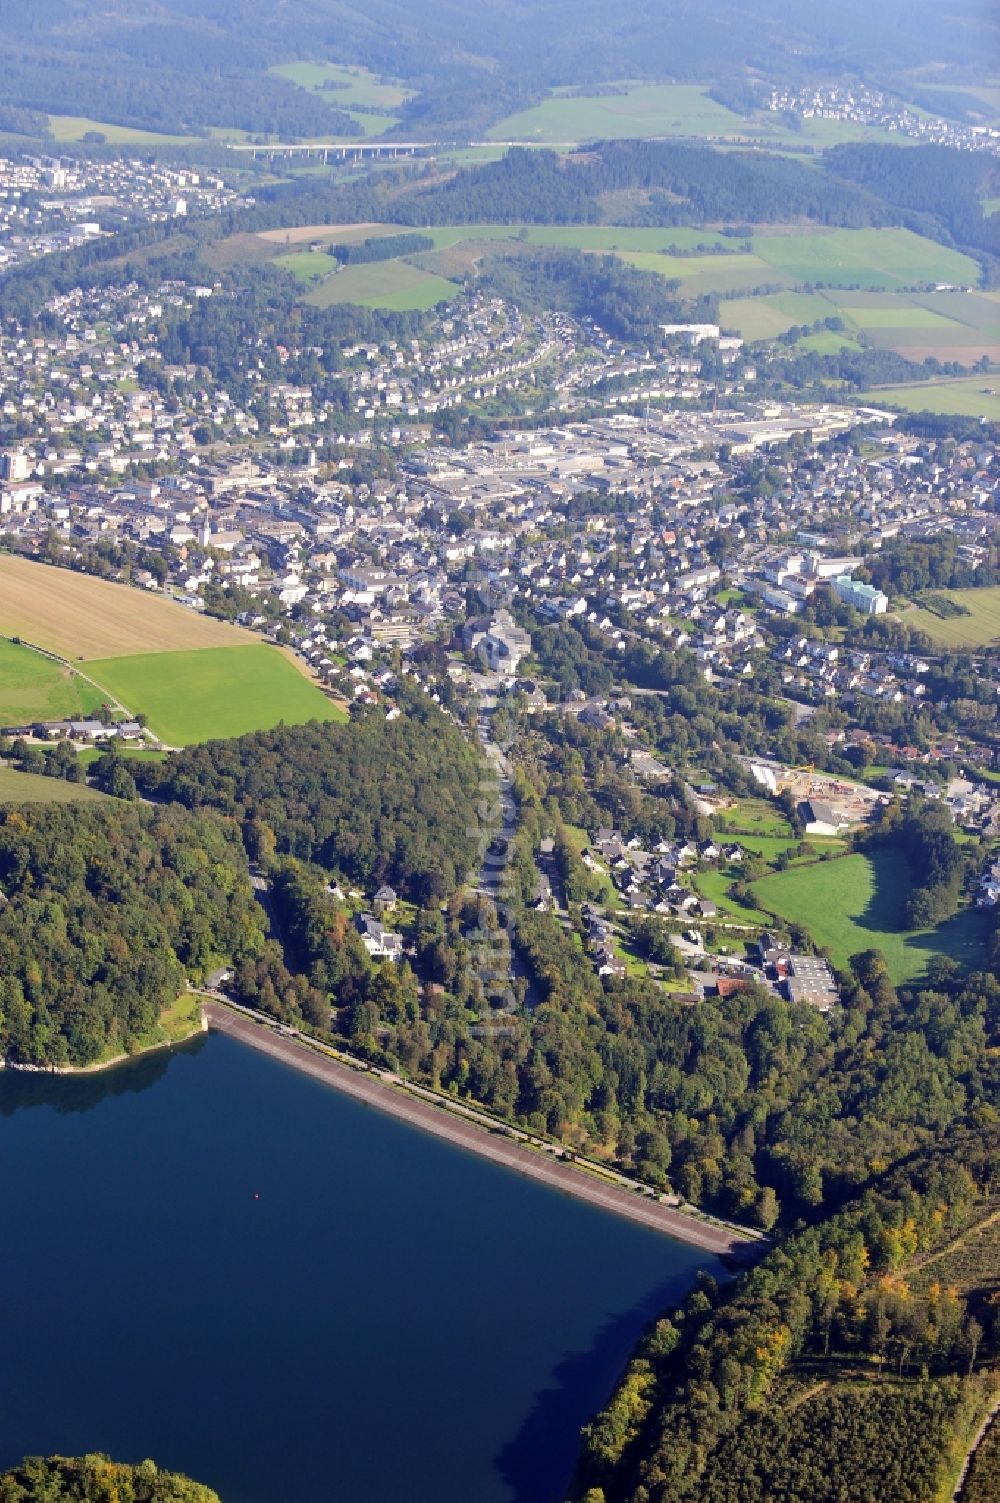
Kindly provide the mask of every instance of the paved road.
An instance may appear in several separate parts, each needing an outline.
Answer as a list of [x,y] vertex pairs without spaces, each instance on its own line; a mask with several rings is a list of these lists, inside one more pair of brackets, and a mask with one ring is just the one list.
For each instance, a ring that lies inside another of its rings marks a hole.
[[303,1042],[237,1013],[219,1002],[205,1001],[204,1010],[210,1028],[223,1032],[356,1098],[450,1142],[610,1212],[717,1255],[728,1255],[747,1262],[764,1252],[767,1247],[721,1225],[705,1222],[660,1202],[610,1184],[584,1170],[517,1143],[500,1132],[492,1132],[371,1073],[353,1068]]

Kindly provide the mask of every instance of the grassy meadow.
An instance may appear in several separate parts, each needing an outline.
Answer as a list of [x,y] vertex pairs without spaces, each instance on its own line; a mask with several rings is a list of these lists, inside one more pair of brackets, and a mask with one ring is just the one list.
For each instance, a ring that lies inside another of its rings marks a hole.
[[351,303],[394,311],[425,310],[455,296],[458,290],[456,284],[402,259],[349,266],[329,277],[307,296],[306,301],[318,307],[327,307],[337,303]]
[[903,616],[905,623],[926,632],[935,642],[947,648],[964,647],[982,647],[1000,643],[1000,586],[951,590],[938,590],[934,592],[965,608],[970,614],[943,618],[930,610],[918,605],[906,611]]
[[133,145],[148,145],[190,144],[194,138],[190,135],[165,134],[72,115],[50,114],[48,118],[51,137],[58,143],[73,143],[81,141],[87,134],[93,132],[100,133],[109,144]]
[[740,333],[748,341],[775,339],[795,325],[808,324],[831,317],[839,318],[845,327],[840,335],[826,330],[799,341],[797,347],[825,352],[847,344],[858,348],[860,335],[875,348],[893,350],[916,361],[932,355],[970,365],[983,355],[1000,359],[1000,308],[980,293],[967,291],[917,292],[827,289],[810,293],[792,291],[756,296],[728,298],[723,302],[720,314],[723,325]]
[[169,745],[183,745],[239,735],[284,723],[298,724],[313,720],[344,720],[345,714],[281,651],[258,641],[252,645],[121,657],[92,662],[87,670],[132,710],[146,713],[151,731]]
[[280,256],[274,261],[275,265],[289,272],[305,285],[311,285],[332,274],[336,268],[336,263],[330,255],[324,252],[307,250],[294,252]]
[[15,725],[30,721],[85,717],[97,711],[105,700],[100,691],[69,668],[23,646],[0,639],[0,724]]
[[406,90],[396,84],[382,80],[364,68],[339,65],[330,63],[297,62],[275,66],[270,70],[273,74],[314,93],[332,107],[348,113],[356,125],[358,137],[373,137],[382,135],[398,123],[398,111],[409,96]]
[[799,130],[789,130],[778,115],[760,110],[749,120],[709,97],[706,87],[697,84],[622,82],[608,86],[609,92],[588,95],[573,88],[557,88],[541,103],[505,118],[489,131],[489,138],[560,146],[596,139],[644,138],[712,138],[736,143],[765,144],[791,152],[858,139],[884,142],[895,139],[883,130],[865,128],[854,123],[828,120],[804,120]]
[[65,803],[100,800],[106,796],[84,783],[72,783],[60,778],[22,772],[0,764],[0,803],[35,803],[46,802]]
[[866,395],[864,402],[879,406],[896,407],[913,412],[929,411],[949,415],[964,415],[983,418],[991,422],[1000,422],[1000,377],[980,376],[941,381],[916,382],[908,385],[876,389]]
[[[979,270],[971,259],[903,229],[827,230],[805,225],[763,230],[751,238],[749,251],[716,229],[689,226],[555,225],[509,225],[490,223],[418,227],[439,253],[334,269],[328,256],[309,247],[404,233],[413,228],[402,224],[312,225],[231,237],[211,250],[212,265],[271,260],[297,277],[307,301],[322,307],[347,301],[390,310],[426,309],[453,295],[453,286],[492,243],[506,241],[616,255],[637,268],[677,281],[684,298],[716,293],[723,297],[720,322],[749,341],[775,339],[792,327],[836,316],[845,329],[806,335],[799,348],[824,354],[860,347],[862,341],[918,361],[930,356],[971,365],[983,355],[1000,360],[1000,305],[984,293],[971,291],[902,291],[903,287],[974,283]],[[776,291],[755,293],[768,285]]]
[[892,290],[923,282],[945,282],[972,287],[978,282],[979,268],[973,259],[905,229],[880,228],[816,230],[778,234],[763,233],[753,236],[754,254],[791,281],[865,287],[877,290]]
[[695,85],[665,84],[622,85],[621,92],[598,95],[578,94],[568,90],[556,90],[551,98],[505,119],[488,131],[492,139],[546,142],[552,144],[591,139],[718,135],[731,136],[746,131],[744,120],[724,106],[708,98],[705,90]]
[[409,96],[402,86],[383,80],[364,68],[328,63],[296,62],[274,66],[270,71],[274,74],[320,95],[332,103],[348,109],[355,104],[391,113],[399,109]]
[[805,929],[817,944],[828,949],[836,965],[846,969],[851,954],[873,948],[883,952],[893,983],[900,984],[921,977],[931,956],[942,953],[971,966],[982,956],[986,927],[985,915],[968,909],[934,929],[907,933],[901,929],[903,906],[911,884],[903,855],[889,849],[866,854],[852,854],[764,877],[751,886],[759,907]]

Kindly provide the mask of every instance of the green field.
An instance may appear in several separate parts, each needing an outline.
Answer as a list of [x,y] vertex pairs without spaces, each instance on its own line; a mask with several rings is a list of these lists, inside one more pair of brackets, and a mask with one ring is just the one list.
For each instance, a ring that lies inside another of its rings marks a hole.
[[36,803],[45,802],[66,803],[84,800],[101,800],[106,796],[84,783],[71,783],[59,778],[20,772],[6,766],[0,766],[0,803]]
[[914,284],[945,282],[975,287],[979,276],[978,264],[969,257],[905,229],[840,229],[781,235],[759,234],[753,238],[753,252],[769,266],[793,281],[832,284],[890,290]]
[[[122,759],[128,761],[165,761],[169,753],[149,747],[130,744],[121,744],[116,747],[116,754]],[[78,762],[88,769],[104,752],[100,746],[81,747],[77,753]]]
[[939,590],[934,592],[966,608],[970,614],[951,617],[940,617],[930,610],[917,606],[905,612],[903,618],[906,624],[926,632],[936,642],[946,647],[985,646],[1000,643],[1000,586],[953,590]]
[[637,252],[621,252],[621,259],[640,269],[680,281],[683,296],[695,296],[708,292],[738,292],[785,279],[763,260],[753,253],[737,252],[730,254],[678,256],[643,251]]
[[332,274],[337,264],[331,256],[323,252],[307,251],[292,252],[276,258],[274,264],[291,273],[301,282],[308,285]]
[[877,406],[898,407],[911,412],[929,411],[949,415],[965,415],[984,418],[992,422],[1000,422],[1000,377],[978,376],[945,381],[919,382],[910,385],[876,389],[866,394],[864,403]]
[[[789,287],[808,283],[888,291],[912,285],[945,282],[975,286],[979,269],[972,259],[904,229],[823,230],[809,229],[784,233],[760,233],[753,236],[752,251],[718,256],[680,257],[644,252],[625,252],[623,258],[639,268],[682,280],[684,293],[736,292],[763,284],[786,283]],[[909,315],[912,326],[933,325],[939,316],[928,311]],[[790,316],[789,323],[802,321],[801,317]]]
[[[316,94],[332,107],[349,113],[357,128],[357,136],[380,136],[398,123],[398,111],[409,95],[401,86],[381,80],[367,70],[328,63],[300,62],[272,67],[271,72]],[[364,110],[355,110],[353,106],[363,106]],[[324,87],[327,83],[337,87]],[[379,113],[367,113],[375,109]]]
[[634,138],[664,136],[734,135],[746,128],[741,118],[722,105],[708,98],[703,89],[693,85],[649,84],[622,88],[623,92],[599,96],[573,95],[561,91],[538,105],[509,117],[490,130],[490,138],[560,143],[597,138]]
[[823,295],[794,292],[784,292],[765,296],[727,299],[720,309],[720,318],[725,329],[734,329],[744,338],[750,341],[775,338],[794,325],[810,324],[822,319],[839,315],[840,310],[834,308]]
[[307,301],[315,306],[326,307],[336,303],[352,303],[394,311],[425,310],[456,295],[459,289],[456,284],[403,260],[395,260],[348,266],[330,277],[308,296]]
[[[777,338],[795,324],[808,324],[835,316],[845,325],[842,335],[827,330],[803,340],[796,348],[828,353],[842,347],[857,347],[856,334],[862,332],[876,348],[893,349],[918,361],[930,354],[970,365],[982,355],[1000,358],[1000,314],[995,303],[981,293],[965,291],[918,292],[868,291],[831,288],[810,294],[791,291],[766,295],[726,299],[719,314],[724,325],[751,341]],[[892,231],[878,231],[874,234],[896,234]]]
[[32,721],[84,717],[96,712],[104,701],[104,696],[92,685],[68,668],[34,651],[0,638],[0,724],[15,725]]
[[982,959],[987,926],[986,915],[969,909],[933,930],[904,933],[900,929],[903,907],[910,885],[905,859],[896,851],[880,850],[869,855],[853,854],[761,878],[751,888],[761,908],[805,929],[817,944],[828,949],[837,967],[846,968],[850,955],[873,947],[883,953],[893,982],[898,984],[921,976],[931,956],[942,953],[971,966]]
[[150,729],[168,745],[184,745],[274,727],[280,722],[297,724],[312,720],[343,720],[345,712],[331,702],[281,651],[262,643],[253,646],[153,654],[109,659],[88,664],[88,671],[133,711],[147,714]]
[[[402,86],[382,80],[364,68],[343,66],[331,63],[298,62],[272,67],[271,72],[311,91],[319,93],[333,105],[349,108],[353,105],[363,105],[391,113],[399,109],[410,95]],[[335,88],[323,88],[326,83],[337,84]]]
[[702,896],[715,904],[721,916],[746,925],[764,926],[769,922],[768,914],[751,907],[744,907],[728,895],[728,889],[737,878],[721,870],[708,870],[696,874],[693,878],[693,885]]
[[49,116],[49,126],[52,137],[56,142],[79,142],[87,133],[96,132],[104,136],[108,144],[160,145],[165,144],[190,144],[195,138],[189,135],[171,135],[99,121],[90,118],[56,114]]
[[862,348],[858,341],[845,334],[832,331],[822,331],[800,338],[795,345],[795,350],[822,355],[837,354],[845,350],[857,352]]
[[740,833],[783,837],[791,843],[795,840],[791,826],[778,809],[764,798],[742,798],[737,801],[735,807],[724,810],[717,822],[719,830],[724,833],[735,832],[734,839],[738,840]]
[[798,131],[789,130],[778,115],[762,111],[749,121],[709,97],[705,88],[695,84],[622,82],[608,87],[615,92],[587,95],[568,88],[557,89],[542,103],[507,117],[489,131],[490,139],[563,145],[596,139],[679,137],[718,138],[734,142],[760,142],[797,152],[812,146],[826,146],[849,140],[891,141],[896,138],[881,130],[863,128],[851,122],[806,119]]

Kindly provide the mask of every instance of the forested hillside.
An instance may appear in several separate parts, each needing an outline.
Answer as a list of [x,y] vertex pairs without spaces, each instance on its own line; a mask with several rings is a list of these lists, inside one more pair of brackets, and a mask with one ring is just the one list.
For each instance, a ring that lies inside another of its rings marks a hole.
[[933,1276],[921,1280],[921,1265],[982,1221],[998,1188],[1000,1140],[990,1114],[979,1113],[929,1151],[883,1177],[846,1209],[785,1240],[753,1271],[722,1295],[709,1281],[652,1330],[605,1410],[587,1429],[575,1497],[594,1503],[836,1503],[865,1498],[885,1503],[910,1503],[935,1497],[946,1476],[951,1478],[997,1383],[988,1371],[971,1378],[977,1366],[996,1358],[999,1334],[995,1309],[984,1295],[991,1271],[987,1264],[971,1262],[961,1283],[946,1287]]
[[917,64],[990,54],[996,26],[981,0],[955,0],[944,10],[931,0],[891,0],[879,7],[847,0],[833,12],[784,0],[724,0],[708,9],[696,0],[676,0],[666,9],[656,0],[639,0],[617,11],[598,0],[545,0],[485,6],[473,0],[370,0],[363,5],[332,0],[288,0],[280,6],[262,8],[256,0],[186,0],[168,5],[142,0],[1,0],[0,26],[5,38],[5,99],[15,106],[87,115],[155,129],[231,124],[306,134],[335,128],[336,106],[265,73],[267,66],[301,57],[356,63],[406,80],[417,96],[408,107],[405,129],[432,131],[481,128],[552,86],[653,76],[701,80],[743,78],[748,67],[768,77],[854,71],[882,80]]
[[249,884],[246,859],[237,831],[212,815],[104,804],[99,805],[0,807],[0,1051],[14,1062],[85,1066],[106,1055],[130,1051],[155,1025],[161,1012],[184,991],[187,978],[201,979],[214,967],[262,950],[262,918]]
[[31,1457],[0,1475],[0,1503],[220,1503],[216,1493],[180,1474],[159,1470],[150,1459],[134,1465],[113,1462],[103,1455],[93,1454],[78,1458],[53,1457],[49,1458]]
[[457,727],[426,701],[417,701],[407,715],[388,723],[381,712],[343,726],[317,724],[257,733],[231,741],[213,742],[172,755],[166,763],[146,763],[135,768],[139,785],[146,793],[194,808],[211,807],[241,820],[251,855],[266,860],[276,851],[320,865],[370,889],[388,881],[413,901],[430,902],[450,895],[476,857],[477,805],[484,773],[478,758]]
[[710,147],[667,142],[617,141],[600,143],[562,158],[549,151],[514,147],[497,162],[466,169],[437,186],[397,193],[380,210],[382,216],[416,224],[496,222],[561,224],[598,222],[602,216],[602,194],[638,189],[634,216],[637,222],[663,226],[732,220],[741,225],[807,218],[821,224],[857,227],[886,223],[892,216],[877,194],[793,160],[752,152],[720,152]]

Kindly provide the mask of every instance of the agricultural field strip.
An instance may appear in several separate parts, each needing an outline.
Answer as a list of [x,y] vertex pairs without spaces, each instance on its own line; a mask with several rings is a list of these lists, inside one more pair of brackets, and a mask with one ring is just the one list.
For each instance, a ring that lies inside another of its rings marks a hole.
[[94,676],[133,710],[142,710],[148,717],[150,729],[168,745],[189,744],[219,737],[231,737],[284,723],[298,724],[311,720],[343,720],[344,710],[332,702],[300,668],[296,660],[258,639],[248,646],[124,656],[90,663]]
[[939,382],[935,381],[919,382],[908,385],[873,389],[864,396],[864,402],[873,405],[902,408],[907,411],[929,411],[947,414],[962,414],[986,419],[995,422],[1000,421],[1000,381],[993,377],[977,376]]
[[152,652],[254,644],[259,640],[247,631],[199,615],[159,595],[7,555],[0,555],[0,636],[17,637],[73,662]]

